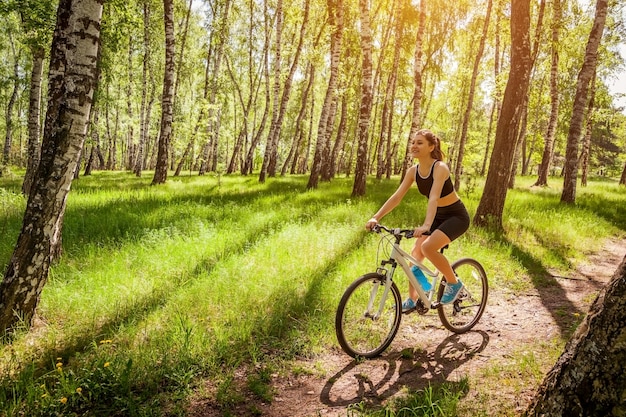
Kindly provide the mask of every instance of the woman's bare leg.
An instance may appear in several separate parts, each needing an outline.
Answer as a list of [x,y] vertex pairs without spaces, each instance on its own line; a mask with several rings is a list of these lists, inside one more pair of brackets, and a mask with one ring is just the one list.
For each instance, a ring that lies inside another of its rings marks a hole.
[[421,245],[421,252],[443,275],[448,283],[453,284],[457,283],[456,277],[448,260],[439,250],[451,242],[450,240],[445,234],[439,230],[435,230]]
[[[416,259],[420,261],[420,262],[424,260],[424,255],[421,248],[424,241],[426,240],[427,236],[423,236],[418,238],[415,243],[411,252],[411,255]],[[417,300],[418,296],[418,293],[409,280],[409,295],[413,300]]]

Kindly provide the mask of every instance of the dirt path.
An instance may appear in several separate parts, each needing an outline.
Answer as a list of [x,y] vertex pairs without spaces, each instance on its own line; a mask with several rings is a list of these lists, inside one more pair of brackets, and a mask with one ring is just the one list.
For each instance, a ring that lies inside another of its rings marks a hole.
[[[272,403],[242,404],[229,411],[234,416],[262,415],[276,417],[345,416],[348,405],[362,401],[382,402],[392,397],[405,387],[413,389],[425,388],[432,381],[458,381],[464,376],[478,375],[488,364],[505,363],[519,351],[520,347],[528,347],[569,333],[585,314],[600,288],[610,279],[626,253],[626,243],[622,240],[609,240],[601,252],[590,256],[588,262],[569,277],[553,276],[553,285],[525,294],[510,294],[491,289],[488,308],[475,330],[462,335],[454,335],[441,327],[436,314],[423,317],[413,314],[404,317],[400,331],[389,349],[380,358],[357,363],[338,348],[312,361],[294,364],[293,369],[312,370],[298,375],[274,376],[272,383],[277,393]],[[523,392],[501,390],[494,401],[523,410],[533,392],[530,388]],[[196,417],[219,416],[223,414],[212,404],[196,402],[190,415]]]

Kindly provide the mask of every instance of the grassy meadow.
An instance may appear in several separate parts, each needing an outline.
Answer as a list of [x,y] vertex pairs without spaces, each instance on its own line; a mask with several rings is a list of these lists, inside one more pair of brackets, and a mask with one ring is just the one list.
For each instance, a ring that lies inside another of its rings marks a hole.
[[[228,406],[244,398],[233,383],[235,372],[245,365],[256,371],[248,377],[248,388],[261,399],[273,399],[267,376],[276,372],[294,372],[289,362],[296,358],[311,358],[330,349],[338,349],[334,334],[334,313],[340,296],[351,281],[376,267],[378,238],[364,231],[364,223],[396,188],[399,179],[368,181],[366,198],[351,199],[352,179],[339,178],[306,192],[307,176],[270,178],[260,185],[256,176],[171,176],[164,186],[150,186],[151,174],[138,178],[130,173],[101,172],[73,181],[64,222],[62,258],[51,269],[33,328],[19,332],[13,343],[0,347],[0,416],[74,415],[183,416],[191,394],[203,396],[200,381],[210,380],[217,389],[211,394],[228,416]],[[600,250],[605,237],[626,237],[626,188],[609,179],[595,179],[585,188],[579,186],[576,206],[559,205],[561,178],[550,180],[551,188],[530,188],[536,178],[519,178],[515,189],[509,192],[505,209],[504,234],[473,228],[446,252],[450,259],[468,255],[481,260],[489,276],[491,288],[514,293],[546,284],[547,270],[567,273],[590,252]],[[20,230],[25,201],[20,194],[21,176],[0,177],[0,267],[4,272]],[[399,227],[416,226],[424,217],[426,200],[415,190],[382,223]],[[473,215],[483,189],[480,183],[460,195]],[[451,396],[443,386],[419,394],[432,404],[434,395]],[[396,415],[393,410],[354,410],[351,415]],[[547,361],[555,361],[558,350]],[[465,381],[470,387],[478,382]]]

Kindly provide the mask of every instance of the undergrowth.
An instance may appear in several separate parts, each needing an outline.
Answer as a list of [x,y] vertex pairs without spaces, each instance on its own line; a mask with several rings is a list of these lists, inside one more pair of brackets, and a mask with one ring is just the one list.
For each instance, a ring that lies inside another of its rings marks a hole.
[[[148,175],[138,178],[129,173],[100,172],[74,181],[68,201],[63,232],[63,255],[51,268],[32,328],[20,330],[0,351],[0,416],[96,415],[114,416],[184,415],[191,394],[200,390],[202,381],[215,380],[216,391],[207,393],[225,411],[248,393],[261,401],[270,402],[275,394],[268,375],[294,358],[311,357],[336,345],[334,338],[334,314],[340,294],[357,275],[375,267],[377,239],[364,231],[364,223],[396,188],[398,179],[368,182],[366,198],[351,198],[352,180],[341,178],[320,185],[318,190],[305,191],[308,177],[298,176],[272,178],[262,184],[250,176],[172,176],[164,186],[150,187]],[[577,205],[561,206],[558,189],[530,189],[531,179],[519,179],[517,188],[510,191],[505,208],[504,233],[474,228],[453,244],[447,254],[451,258],[470,256],[481,260],[489,276],[491,288],[513,293],[549,285],[551,271],[570,270],[591,251],[598,250],[604,237],[623,236],[626,229],[626,193],[613,182],[596,181],[578,192]],[[350,406],[350,415],[455,415],[456,405],[472,380],[453,385],[437,384],[377,410],[364,403]],[[20,192],[20,180],[0,177],[0,267],[5,270],[20,230],[25,201]],[[396,228],[418,225],[425,212],[425,200],[415,191],[382,223]],[[244,365],[257,370],[243,387],[233,386],[233,374]],[[482,189],[480,183],[462,197],[473,215]]]

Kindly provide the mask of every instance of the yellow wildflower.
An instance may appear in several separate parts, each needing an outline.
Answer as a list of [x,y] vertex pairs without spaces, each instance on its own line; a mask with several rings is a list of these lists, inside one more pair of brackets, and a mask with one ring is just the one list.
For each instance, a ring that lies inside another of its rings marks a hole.
[[109,362],[105,362],[104,365],[105,369],[107,367],[109,367],[110,363]]
[[111,339],[105,339],[107,340],[102,340],[101,339],[100,344],[111,344],[112,342],[112,340]]
[[60,399],[60,402],[64,404],[67,403],[67,399],[68,398],[64,397]]
[[83,388],[79,387],[77,389],[76,387],[76,391],[78,394],[82,394],[82,389]]
[[62,368],[63,365],[62,362],[58,362],[56,365],[57,368]]

